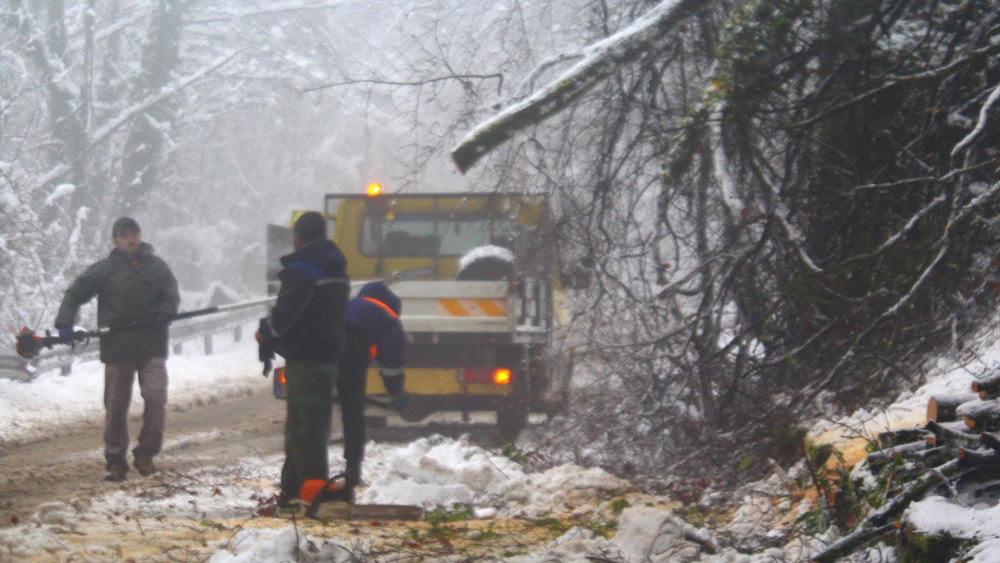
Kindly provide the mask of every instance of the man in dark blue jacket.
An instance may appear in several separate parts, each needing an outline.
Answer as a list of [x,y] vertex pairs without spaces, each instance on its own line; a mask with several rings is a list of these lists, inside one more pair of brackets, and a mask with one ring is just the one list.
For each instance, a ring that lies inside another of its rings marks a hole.
[[398,413],[406,407],[409,398],[404,391],[405,376],[403,368],[404,362],[405,335],[399,316],[401,312],[401,300],[382,282],[372,282],[363,286],[356,297],[348,302],[346,320],[346,344],[344,353],[340,361],[340,376],[337,383],[341,406],[344,431],[344,456],[346,464],[346,494],[348,499],[352,499],[352,491],[360,480],[366,436],[364,405],[367,372],[372,361],[378,360],[381,375],[386,389],[392,398],[392,406]]
[[261,320],[257,338],[262,345],[274,347],[286,360],[287,412],[285,431],[285,458],[280,485],[282,498],[285,502],[298,498],[301,485],[308,480],[327,481],[329,472],[328,447],[333,388],[338,382],[339,361],[345,344],[344,322],[350,288],[346,270],[346,260],[337,245],[327,238],[325,217],[315,212],[309,212],[302,215],[294,225],[295,252],[281,258],[284,268],[279,274],[281,288],[270,316]]

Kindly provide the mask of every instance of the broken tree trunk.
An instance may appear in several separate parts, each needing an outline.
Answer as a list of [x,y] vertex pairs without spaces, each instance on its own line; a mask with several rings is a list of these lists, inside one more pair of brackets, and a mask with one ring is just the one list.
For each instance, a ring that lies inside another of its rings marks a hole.
[[887,522],[904,511],[912,502],[920,497],[936,484],[955,475],[958,471],[958,460],[953,460],[928,471],[915,480],[880,509],[866,518],[864,522],[851,533],[832,544],[826,549],[812,558],[815,563],[831,563],[850,553],[883,534],[895,528],[894,523],[887,526]]
[[959,467],[964,468],[1000,464],[1000,453],[992,450],[979,450],[960,448],[958,454]]
[[959,417],[961,417],[969,428],[979,431],[994,431],[1000,429],[1000,403],[993,400],[980,400],[962,404],[956,411]]
[[980,400],[980,396],[975,393],[967,393],[969,394],[945,395],[932,396],[928,402],[927,411],[927,418],[930,421],[943,422],[949,422],[957,420],[956,409],[962,404],[972,401]]
[[868,464],[874,471],[878,471],[880,468],[893,459],[899,457],[900,459],[913,458],[919,453],[930,448],[930,444],[923,439],[918,441],[884,449],[868,454],[867,459]]

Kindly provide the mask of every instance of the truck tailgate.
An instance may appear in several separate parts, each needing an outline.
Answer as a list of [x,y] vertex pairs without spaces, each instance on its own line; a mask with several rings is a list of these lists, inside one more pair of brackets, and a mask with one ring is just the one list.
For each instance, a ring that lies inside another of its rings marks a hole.
[[441,332],[503,333],[514,332],[516,325],[510,293],[510,284],[503,281],[406,281],[393,284],[392,289],[402,301],[402,311],[401,320],[406,331],[414,333]]

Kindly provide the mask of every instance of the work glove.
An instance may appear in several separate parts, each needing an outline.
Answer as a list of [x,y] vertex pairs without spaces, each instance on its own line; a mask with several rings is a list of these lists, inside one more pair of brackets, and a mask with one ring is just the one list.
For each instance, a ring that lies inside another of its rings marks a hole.
[[275,351],[271,343],[265,342],[260,342],[258,348],[259,359],[263,364],[263,376],[266,378],[271,371],[273,366],[273,362],[275,358]]
[[74,332],[72,327],[68,325],[57,325],[59,342],[63,344],[73,344],[75,340]]

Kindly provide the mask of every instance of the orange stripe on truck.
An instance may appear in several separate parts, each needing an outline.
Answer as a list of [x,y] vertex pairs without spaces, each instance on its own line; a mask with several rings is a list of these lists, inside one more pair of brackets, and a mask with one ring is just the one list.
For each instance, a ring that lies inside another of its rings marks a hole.
[[494,300],[476,300],[476,304],[490,317],[503,317],[507,316],[505,308],[498,302]]
[[470,314],[458,300],[452,299],[443,299],[438,301],[452,316],[461,317],[469,316]]

